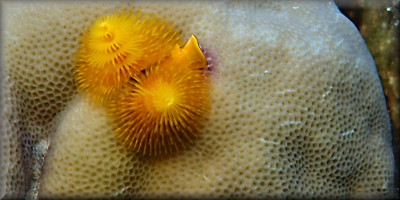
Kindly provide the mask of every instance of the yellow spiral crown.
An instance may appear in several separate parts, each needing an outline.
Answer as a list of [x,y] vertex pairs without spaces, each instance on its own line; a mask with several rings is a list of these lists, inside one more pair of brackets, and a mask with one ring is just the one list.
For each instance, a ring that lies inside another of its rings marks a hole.
[[120,138],[131,148],[146,155],[156,155],[176,151],[187,142],[191,143],[193,138],[198,136],[203,125],[210,110],[209,80],[207,76],[201,72],[207,65],[206,60],[198,45],[196,37],[192,36],[188,43],[183,48],[178,50],[163,62],[147,69],[143,73],[136,76],[123,88],[118,96],[110,105],[109,110],[117,128],[115,130]]
[[78,53],[75,70],[75,79],[79,90],[85,91],[85,94],[89,94],[92,100],[96,102],[106,102],[111,99],[114,92],[129,80],[129,77],[152,64],[156,63],[168,55],[178,42],[179,38],[178,34],[170,28],[165,23],[158,19],[149,15],[142,17],[138,14],[127,13],[129,14],[116,14],[104,17],[94,23],[94,24],[85,35],[81,43],[81,48]]
[[114,131],[127,146],[135,151],[144,155],[156,155],[175,151],[198,136],[210,110],[209,77],[204,71],[207,67],[207,61],[199,45],[196,37],[192,36],[184,47],[180,47],[178,33],[168,27],[166,23],[156,17],[148,15],[142,17],[140,14],[124,13],[107,16],[95,22],[85,35],[81,43],[81,47],[78,52],[74,71],[77,88],[91,100],[104,106],[112,119],[115,127]]

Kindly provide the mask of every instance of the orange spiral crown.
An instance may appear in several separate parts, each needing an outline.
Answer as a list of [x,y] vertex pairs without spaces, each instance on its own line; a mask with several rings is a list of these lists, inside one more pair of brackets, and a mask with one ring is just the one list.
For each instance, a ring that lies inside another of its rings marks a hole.
[[201,72],[207,65],[206,60],[198,45],[196,37],[192,36],[188,43],[182,48],[177,49],[174,53],[163,62],[146,69],[143,73],[136,76],[122,89],[120,94],[113,100],[109,107],[109,110],[117,128],[115,130],[120,138],[131,148],[137,152],[141,152],[145,155],[156,155],[176,151],[187,142],[191,143],[193,138],[198,136],[203,125],[210,110],[210,97],[209,90],[210,84],[207,76]]
[[148,15],[142,18],[140,14],[124,13],[107,16],[95,22],[94,24],[85,35],[81,43],[81,47],[76,60],[75,71],[75,79],[78,89],[85,92],[96,102],[105,102],[112,98],[113,93],[129,80],[129,77],[152,64],[156,63],[168,55],[178,42],[179,38],[178,34],[166,25],[163,21]]

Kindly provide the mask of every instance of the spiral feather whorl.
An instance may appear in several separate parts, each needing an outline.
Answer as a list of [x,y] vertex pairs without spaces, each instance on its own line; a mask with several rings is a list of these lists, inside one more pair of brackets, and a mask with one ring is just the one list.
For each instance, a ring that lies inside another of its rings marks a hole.
[[123,13],[107,16],[95,22],[85,35],[81,43],[82,47],[78,52],[74,71],[77,88],[87,95],[92,102],[99,103],[105,107],[114,124],[114,131],[124,144],[134,151],[143,155],[157,155],[174,152],[185,146],[185,142],[191,143],[200,133],[210,111],[210,81],[207,72],[207,61],[199,45],[197,38],[192,35],[188,42],[181,48],[179,34],[170,27],[162,20],[152,15],[143,16]]
[[[127,85],[124,86],[120,93],[111,103],[109,107],[109,111],[116,125],[115,131],[128,147],[137,152],[141,152],[145,155],[157,155],[177,151],[180,147],[185,147],[185,143],[192,143],[192,140],[198,136],[203,125],[210,110],[210,97],[209,90],[210,84],[209,77],[203,73],[203,69],[207,66],[206,60],[199,47],[196,39],[193,35],[188,43],[182,48],[162,62],[148,68],[142,73],[132,78]],[[188,57],[188,51],[198,48],[192,53]]]
[[[178,34],[159,20],[151,16],[146,16],[143,20],[140,14],[124,13],[122,14],[116,14],[104,17],[94,23],[94,24],[85,35],[81,43],[81,49],[78,51],[75,68],[75,79],[79,90],[85,91],[90,96],[92,101],[102,103],[106,102],[112,98],[113,93],[117,91],[121,86],[127,82],[132,75],[167,56],[169,52],[176,44],[179,39]],[[155,32],[149,37],[149,33]]]

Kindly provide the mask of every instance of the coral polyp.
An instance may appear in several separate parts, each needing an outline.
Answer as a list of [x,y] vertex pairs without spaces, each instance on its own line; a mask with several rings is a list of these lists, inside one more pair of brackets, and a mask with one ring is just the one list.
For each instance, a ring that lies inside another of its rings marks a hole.
[[124,86],[116,97],[110,104],[108,108],[116,126],[115,131],[127,146],[144,155],[155,155],[172,152],[183,146],[184,148],[187,142],[191,143],[193,138],[198,136],[210,110],[210,86],[209,77],[201,73],[207,66],[205,58],[197,44],[196,38],[192,37],[195,42],[191,41],[186,44],[185,47],[173,54],[162,62],[148,68],[141,73],[131,79],[128,84]]
[[91,99],[97,102],[104,102],[110,100],[113,93],[129,80],[130,76],[168,56],[179,40],[179,35],[168,26],[166,22],[149,15],[143,16],[139,14],[127,13],[121,13],[104,17],[97,21],[93,25],[84,36],[81,43],[81,47],[77,54],[75,69],[75,79],[78,89],[90,95]]

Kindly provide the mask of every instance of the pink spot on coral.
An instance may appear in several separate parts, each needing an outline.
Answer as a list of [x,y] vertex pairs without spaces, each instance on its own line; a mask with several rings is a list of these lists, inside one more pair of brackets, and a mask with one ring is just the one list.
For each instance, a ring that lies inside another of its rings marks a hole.
[[216,62],[215,57],[214,57],[209,49],[204,47],[200,47],[203,53],[206,58],[207,62],[207,66],[206,69],[207,69],[209,74],[213,74],[211,73],[215,70],[216,64]]

